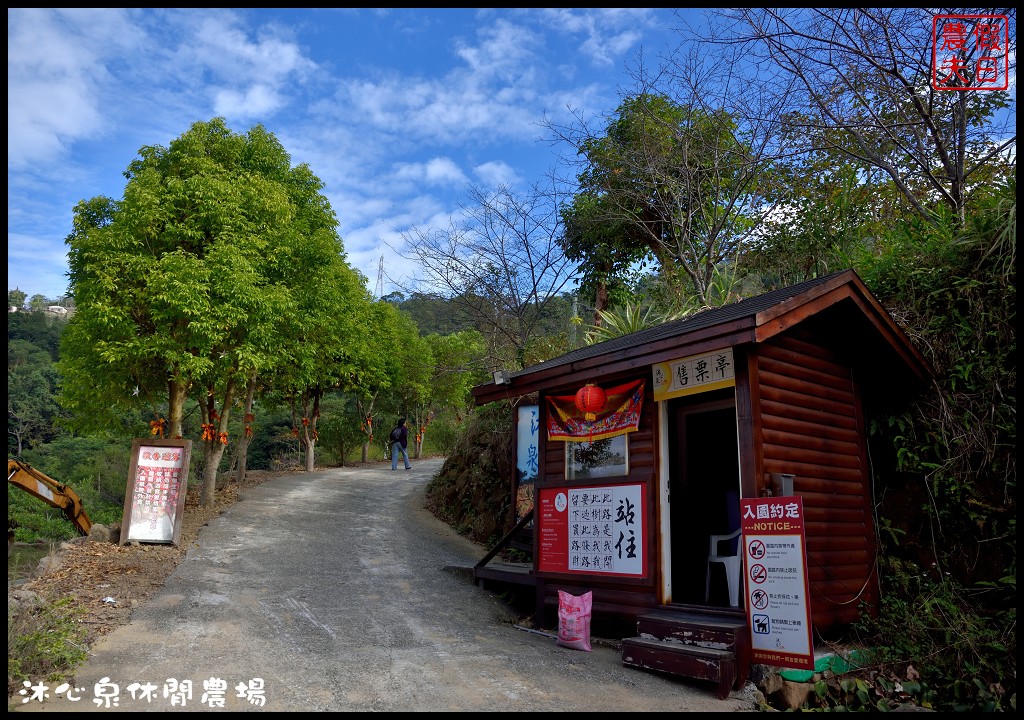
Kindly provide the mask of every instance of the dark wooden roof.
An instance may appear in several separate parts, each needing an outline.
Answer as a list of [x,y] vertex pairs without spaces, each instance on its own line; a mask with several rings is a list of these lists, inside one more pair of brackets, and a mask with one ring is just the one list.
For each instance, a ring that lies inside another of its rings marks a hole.
[[510,384],[485,383],[472,389],[477,405],[540,391],[545,392],[617,374],[649,370],[650,365],[723,348],[764,342],[800,324],[819,337],[822,341],[851,356],[851,364],[872,365],[886,368],[879,384],[903,389],[904,393],[918,389],[931,375],[930,365],[852,270],[845,270],[761,295],[579,349],[510,374]]

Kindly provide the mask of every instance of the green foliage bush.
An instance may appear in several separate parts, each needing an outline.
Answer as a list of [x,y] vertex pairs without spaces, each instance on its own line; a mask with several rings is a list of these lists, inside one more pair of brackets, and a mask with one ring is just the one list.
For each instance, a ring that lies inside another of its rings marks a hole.
[[87,658],[87,630],[79,621],[84,613],[82,609],[75,606],[72,597],[43,599],[8,604],[8,696],[14,695],[24,687],[23,683],[43,681],[54,683],[69,680],[77,669]]
[[430,423],[425,434],[423,452],[424,456],[449,456],[466,426],[465,421],[450,415],[443,415]]
[[429,483],[426,490],[427,506],[437,516],[455,528],[460,533],[484,545],[492,545],[514,525],[514,515],[508,481],[514,470],[512,453],[513,439],[512,410],[508,404],[499,402],[479,408],[465,419],[465,425],[440,471]]
[[935,368],[935,381],[914,407],[901,415],[878,419],[873,430],[892,442],[891,453],[907,488],[884,485],[880,489],[879,528],[889,530],[880,537],[881,608],[875,617],[866,617],[859,628],[881,662],[894,667],[919,666],[922,684],[934,693],[937,710],[987,710],[1016,705],[1016,413],[1015,180],[1008,181],[963,223],[950,216],[935,224],[918,222],[895,228],[861,259],[858,271],[882,303],[901,321]]

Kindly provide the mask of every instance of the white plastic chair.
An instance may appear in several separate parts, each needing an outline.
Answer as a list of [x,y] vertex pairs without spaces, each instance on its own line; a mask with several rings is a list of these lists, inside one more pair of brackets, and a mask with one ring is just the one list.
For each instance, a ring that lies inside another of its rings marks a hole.
[[[711,563],[721,563],[724,567],[727,580],[730,605],[734,607],[739,605],[739,590],[741,567],[741,557],[739,553],[741,529],[738,529],[728,535],[711,535],[710,539],[706,581],[705,603],[710,599],[710,583]],[[731,542],[726,548],[734,548],[734,554],[720,554],[720,543]]]
[[710,598],[710,576],[712,563],[721,563],[724,567],[727,580],[730,605],[734,607],[739,605],[740,576],[742,567],[741,556],[742,543],[738,492],[729,490],[725,494],[728,526],[732,530],[727,534],[710,535],[707,566],[705,604]]

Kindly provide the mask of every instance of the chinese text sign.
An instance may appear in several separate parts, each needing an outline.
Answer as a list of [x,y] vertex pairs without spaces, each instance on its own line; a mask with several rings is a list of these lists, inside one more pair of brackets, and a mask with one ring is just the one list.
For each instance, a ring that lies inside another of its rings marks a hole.
[[732,347],[717,351],[652,365],[654,400],[660,401],[735,385],[735,373]]
[[123,524],[121,544],[131,541],[163,543],[177,543],[186,492],[190,441],[136,440],[133,445],[133,460],[131,464],[129,481],[126,488],[125,516]]
[[933,16],[932,87],[936,90],[1007,90],[1009,86],[1009,60],[1008,56],[1009,24],[1007,15],[951,14]]
[[640,484],[583,488],[549,488],[540,490],[539,510],[539,552],[538,569],[543,572],[571,572],[595,574],[643,576],[645,572],[643,519],[645,512],[645,486]]
[[539,471],[539,431],[540,425],[538,405],[524,405],[518,407],[517,420],[517,469],[518,481],[516,491],[516,512],[517,520],[522,519],[534,506],[535,481]]
[[780,667],[814,669],[814,663],[805,548],[805,529],[802,499],[798,496],[740,500],[744,553],[744,581],[748,624],[751,629],[753,661]]

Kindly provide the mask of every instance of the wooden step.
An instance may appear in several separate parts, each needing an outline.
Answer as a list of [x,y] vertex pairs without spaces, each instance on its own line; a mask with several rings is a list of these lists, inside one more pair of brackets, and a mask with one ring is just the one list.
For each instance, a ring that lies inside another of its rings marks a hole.
[[674,639],[682,642],[713,643],[721,643],[734,647],[736,637],[746,632],[746,619],[742,616],[730,616],[689,611],[657,610],[637,616],[637,632],[641,635],[647,634],[660,639]]
[[637,634],[640,638],[669,641],[711,649],[725,650],[734,653],[736,661],[735,689],[741,689],[748,679],[751,661],[751,642],[745,614],[728,611],[695,609],[691,607],[686,609],[667,607],[637,616]]
[[622,639],[622,660],[625,665],[716,683],[717,698],[725,700],[736,682],[736,654],[731,650],[708,648],[676,641],[641,637]]

